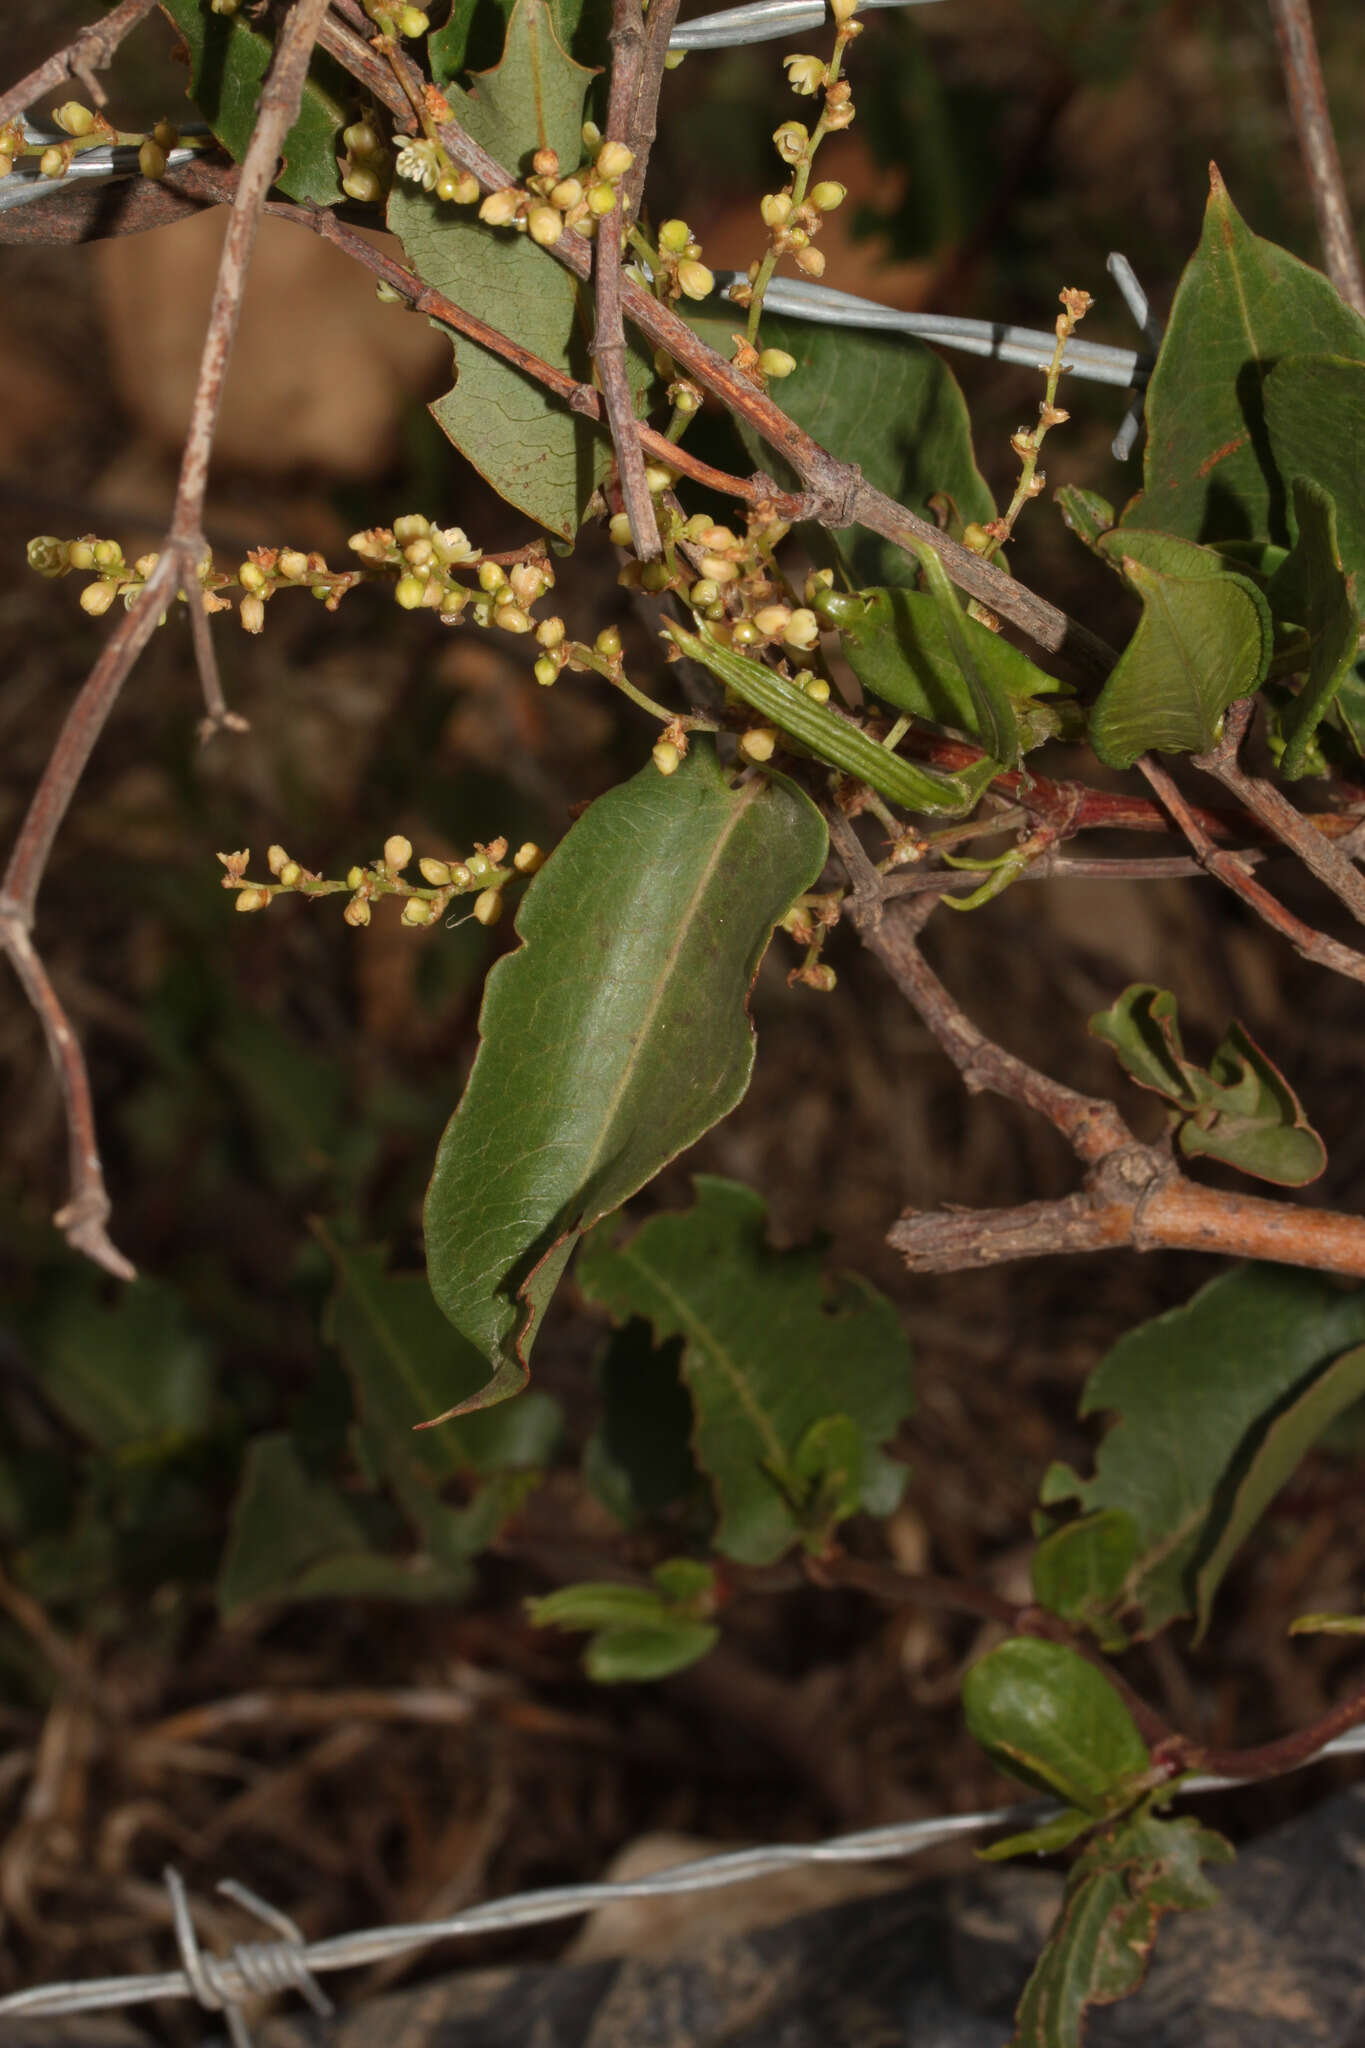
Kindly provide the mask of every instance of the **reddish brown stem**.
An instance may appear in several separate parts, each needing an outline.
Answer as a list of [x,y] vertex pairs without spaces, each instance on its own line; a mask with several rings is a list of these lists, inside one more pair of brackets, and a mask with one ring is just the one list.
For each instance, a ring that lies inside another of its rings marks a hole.
[[107,66],[122,40],[151,10],[156,0],[123,0],[105,18],[82,29],[70,42],[0,96],[0,127],[25,112],[40,98],[63,85],[70,77],[80,80],[98,108],[104,106],[107,96],[95,73]]
[[1365,276],[1351,220],[1349,204],[1328,104],[1309,0],[1269,0],[1294,124],[1307,175],[1329,277],[1344,301],[1365,317]]
[[[642,561],[657,560],[663,552],[636,425],[635,407],[626,365],[626,342],[621,310],[622,240],[627,222],[620,185],[612,211],[600,219],[596,239],[594,277],[596,323],[592,346],[617,463],[618,478],[635,552]],[[606,131],[607,140],[630,147],[643,71],[645,33],[641,0],[614,0],[611,82]]]

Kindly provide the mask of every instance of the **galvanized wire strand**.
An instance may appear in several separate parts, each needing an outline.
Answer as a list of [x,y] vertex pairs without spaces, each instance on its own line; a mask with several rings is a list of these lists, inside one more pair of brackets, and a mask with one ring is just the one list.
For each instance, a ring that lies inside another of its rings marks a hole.
[[[319,2013],[327,2007],[315,1976],[379,1961],[448,1939],[551,1923],[621,1901],[708,1891],[800,1867],[896,1859],[948,1841],[998,1830],[1037,1826],[1062,1810],[1048,1802],[1034,1802],[865,1830],[806,1845],[776,1844],[717,1854],[636,1879],[566,1885],[481,1903],[447,1919],[360,1931],[304,1945],[290,1921],[230,1879],[218,1887],[284,1931],[281,1941],[242,1944],[223,1957],[207,1957],[197,1947],[183,1884],[175,1873],[166,1873],[183,1967],[162,1973],[50,1984],[0,1998],[0,2016],[40,2017],[124,2008],[168,1997],[197,1997],[207,2009],[226,2013],[236,2045],[247,2041],[237,2005],[246,1998],[289,1987],[299,1989]],[[1365,1753],[1365,1727],[1357,1727],[1334,1739],[1296,1768],[1341,1756]],[[1180,1795],[1227,1790],[1243,1780],[1197,1775],[1180,1784]]]
[[[695,18],[677,26],[670,38],[669,49],[675,51],[721,49],[783,38],[796,33],[820,28],[831,20],[823,0],[754,0],[750,3]],[[880,8],[932,4],[934,0],[861,0],[859,14]]]
[[[805,280],[775,277],[767,287],[764,303],[766,310],[819,323],[901,333],[969,353],[1046,371],[1057,343],[1055,334],[1004,323],[896,309]],[[1144,386],[1154,363],[1151,354],[1072,338],[1065,347],[1062,368],[1080,378],[1127,390]],[[718,285],[725,291],[748,280],[738,272],[717,273]]]

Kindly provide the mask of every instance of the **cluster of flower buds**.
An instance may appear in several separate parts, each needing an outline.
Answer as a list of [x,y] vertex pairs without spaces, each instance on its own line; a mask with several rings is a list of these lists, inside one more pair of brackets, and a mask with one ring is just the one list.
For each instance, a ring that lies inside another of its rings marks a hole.
[[[162,120],[148,133],[119,133],[103,114],[74,99],[52,110],[52,122],[69,140],[44,145],[37,152],[40,175],[57,182],[66,175],[74,158],[84,149],[105,144],[137,145],[140,173],[155,180],[165,174],[168,152],[178,141],[178,131],[172,123]],[[0,179],[10,174],[20,153],[34,153],[28,145],[22,122],[16,120],[0,127]]]
[[348,198],[359,204],[379,203],[387,196],[394,167],[393,154],[372,118],[366,115],[342,130],[343,151],[338,160],[342,188]]
[[1024,504],[1040,496],[1046,487],[1046,475],[1037,465],[1045,437],[1052,427],[1065,423],[1071,415],[1055,403],[1066,345],[1094,302],[1086,291],[1069,287],[1058,294],[1063,308],[1055,322],[1056,344],[1036,422],[1032,428],[1020,427],[1010,437],[1010,446],[1021,462],[1020,478],[1005,514],[984,524],[970,523],[963,534],[964,545],[988,558],[1011,538],[1016,521]]
[[236,893],[236,910],[245,914],[264,909],[281,893],[316,897],[345,893],[344,920],[357,929],[370,925],[374,901],[388,894],[402,900],[401,922],[412,929],[435,923],[457,895],[474,895],[470,914],[486,927],[495,924],[502,914],[504,889],[515,877],[530,878],[544,862],[545,855],[535,842],[524,842],[508,860],[509,842],[501,837],[487,844],[477,843],[467,858],[451,861],[426,856],[417,862],[421,883],[404,879],[415,855],[410,839],[398,832],[387,838],[380,861],[351,867],[344,878],[329,879],[305,869],[279,844],[271,845],[266,858],[273,881],[261,884],[248,878],[249,850],[217,855],[225,871],[221,886]]
[[682,296],[694,301],[706,300],[716,288],[713,272],[701,260],[701,246],[684,220],[672,217],[662,223],[657,233],[658,268],[655,281],[657,291],[661,297],[672,300]]
[[549,147],[537,150],[525,185],[491,192],[479,207],[479,218],[493,227],[512,227],[545,248],[553,246],[566,230],[588,239],[595,235],[599,222],[616,208],[620,183],[634,162],[634,153],[624,143],[603,140],[600,130],[590,121],[581,129],[585,156],[577,169],[565,175],[556,152]]
[[[775,259],[791,254],[799,271],[813,279],[822,276],[825,266],[824,252],[814,245],[827,213],[843,204],[847,189],[835,180],[822,180],[806,186],[804,197],[796,198],[796,178],[780,191],[765,195],[760,202],[760,213],[769,234],[769,247]],[[791,146],[802,152],[809,151],[810,137],[800,122],[789,122],[776,132],[776,138],[785,138]],[[809,159],[797,156],[798,169],[809,169]],[[750,283],[758,276],[758,264],[750,265]]]
[[382,35],[397,39],[404,38],[414,39],[427,34],[430,24],[428,14],[420,7],[410,4],[391,5],[385,0],[363,0],[364,10]]
[[799,945],[806,949],[804,961],[787,975],[788,985],[802,984],[822,993],[830,993],[836,985],[835,971],[820,960],[819,955],[829,931],[837,925],[841,916],[843,892],[837,891],[827,895],[808,895],[801,897],[780,922],[780,927]]

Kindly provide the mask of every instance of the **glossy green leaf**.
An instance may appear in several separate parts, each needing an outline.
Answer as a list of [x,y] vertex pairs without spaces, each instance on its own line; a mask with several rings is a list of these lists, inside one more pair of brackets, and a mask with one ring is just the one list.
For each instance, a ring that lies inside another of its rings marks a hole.
[[143,1278],[123,1290],[113,1302],[104,1302],[83,1275],[73,1282],[35,1336],[33,1367],[47,1401],[92,1445],[107,1452],[167,1445],[205,1431],[211,1418],[212,1382],[209,1354],[201,1336],[191,1328],[181,1299],[169,1288]]
[[1025,1855],[1055,1854],[1068,1847],[1082,1835],[1096,1827],[1096,1815],[1081,1809],[1069,1807],[1038,1826],[1003,1838],[976,1852],[978,1860],[986,1862],[1001,1862]]
[[1096,1667],[1067,1646],[1036,1637],[1016,1636],[972,1664],[963,1682],[963,1707],[970,1733],[1003,1769],[1033,1786],[1042,1786],[1092,1815],[1104,1814],[1150,1766],[1149,1752],[1120,1695]]
[[1118,2001],[1138,1989],[1146,1973],[1161,1917],[1173,1912],[1204,1909],[1217,1903],[1218,1893],[1200,1867],[1205,1862],[1228,1862],[1234,1853],[1225,1840],[1187,1816],[1171,1820],[1143,1811],[1099,1833],[1072,1866],[1057,1922],[1019,2003],[1011,2048],[1080,2048],[1088,2008]]
[[1365,436],[1365,342],[1341,354],[1293,354],[1279,362],[1266,380],[1264,395],[1266,422],[1274,462],[1287,487],[1293,478],[1306,477],[1328,494],[1334,506],[1340,567],[1354,580],[1357,598],[1365,597],[1365,477],[1360,452]]
[[1345,573],[1338,543],[1335,501],[1325,489],[1298,475],[1291,486],[1296,537],[1295,546],[1269,586],[1268,596],[1277,616],[1301,625],[1308,637],[1307,672],[1300,692],[1281,720],[1286,745],[1278,767],[1291,780],[1305,773],[1319,726],[1354,672],[1360,637],[1355,600],[1356,578]]
[[464,1594],[468,1575],[392,1557],[374,1548],[360,1519],[335,1488],[310,1474],[289,1437],[282,1433],[255,1438],[248,1450],[218,1584],[218,1605],[225,1618],[260,1602],[324,1598],[451,1599]]
[[753,1190],[701,1175],[692,1211],[653,1217],[618,1249],[599,1236],[586,1246],[576,1274],[581,1288],[618,1318],[645,1316],[660,1341],[679,1335],[684,1341],[682,1374],[695,1410],[694,1452],[714,1491],[720,1519],[714,1545],[744,1563],[770,1563],[829,1519],[831,1504],[822,1491],[825,1476],[848,1465],[848,1424],[857,1430],[861,1449],[861,1504],[884,1514],[894,1508],[903,1474],[879,1453],[910,1408],[910,1351],[891,1303],[854,1275],[829,1290],[816,1251],[773,1252],[765,1242],[765,1205]]
[[1111,1509],[1084,1516],[1051,1532],[1040,1541],[1032,1559],[1031,1573],[1034,1595],[1039,1604],[1062,1617],[1093,1628],[1104,1650],[1114,1652],[1126,1647],[1126,1633],[1111,1620],[1112,1611],[1119,1600],[1137,1556],[1137,1532],[1131,1517],[1123,1510]]
[[[1120,520],[1202,541],[1267,538],[1285,542],[1287,477],[1275,469],[1268,442],[1264,386],[1279,359],[1313,350],[1365,361],[1365,323],[1347,307],[1325,276],[1246,228],[1215,169],[1200,245],[1181,278],[1147,395],[1144,491]],[[1309,466],[1298,460],[1289,473],[1303,473]]]
[[499,1400],[525,1383],[531,1338],[579,1234],[623,1202],[743,1098],[751,1070],[754,1040],[745,1000],[775,923],[818,876],[828,851],[825,824],[806,796],[781,779],[753,776],[732,789],[709,739],[697,736],[677,772],[666,779],[652,765],[600,798],[578,819],[529,888],[516,921],[523,946],[497,963],[488,976],[480,1023],[482,1041],[465,1093],[442,1139],[426,1204],[427,1271],[441,1309],[489,1361],[494,1377],[472,1398],[460,1384],[443,1411]]
[[1285,1078],[1240,1024],[1233,1023],[1205,1070],[1187,1059],[1180,1035],[1175,997],[1167,990],[1136,983],[1125,990],[1110,1009],[1089,1019],[1090,1033],[1110,1043],[1133,1080],[1171,1100],[1180,1116],[1179,1143],[1186,1155],[1214,1157],[1245,1172],[1281,1185],[1302,1185],[1318,1177],[1326,1164],[1326,1150]]
[[1339,1414],[1365,1395],[1365,1346],[1357,1346],[1341,1356],[1273,1414],[1252,1445],[1247,1446],[1238,1460],[1235,1486],[1230,1489],[1217,1541],[1200,1565],[1195,1578],[1197,1640],[1207,1628],[1214,1595],[1237,1550],[1309,1451]]
[[1125,557],[1125,576],[1143,600],[1143,613],[1136,630],[1104,684],[1090,715],[1090,740],[1100,758],[1110,766],[1128,767],[1148,749],[1172,752],[1200,751],[1212,745],[1218,734],[1222,712],[1236,699],[1258,689],[1270,663],[1272,648],[1264,599],[1247,580],[1234,574],[1195,577],[1164,575]]
[[[820,622],[840,632],[842,652],[865,691],[899,711],[982,738],[969,691],[946,634],[939,605],[929,593],[899,588],[855,592],[823,591],[814,599]],[[959,615],[977,667],[1014,706],[1026,706],[1036,697],[1064,691],[1065,686],[1039,668],[1009,642],[965,614]]]
[[[161,7],[184,39],[190,58],[189,94],[218,140],[238,163],[243,159],[254,129],[261,88],[272,54],[272,39],[254,26],[246,9],[230,16],[211,11],[207,0],[160,0]],[[351,81],[321,53],[315,53],[305,85],[298,118],[283,144],[284,166],[276,182],[279,189],[299,204],[334,205],[342,200],[338,163],[339,133],[355,93]]]
[[904,808],[936,815],[959,815],[972,807],[999,767],[987,757],[971,769],[951,776],[919,765],[885,748],[854,723],[814,699],[765,664],[670,623],[669,635],[684,654],[704,665],[738,697],[823,762],[853,776]]
[[[996,515],[991,493],[975,463],[966,401],[946,362],[925,344],[905,337],[764,315],[762,345],[784,349],[796,359],[797,368],[773,394],[789,417],[840,460],[858,465],[869,482],[911,510],[932,521],[936,495],[950,499],[962,521],[986,522]],[[858,526],[832,535],[851,582],[857,587],[906,585],[918,581],[915,563],[901,549]],[[691,325],[726,357],[733,353],[732,334],[743,325],[744,315],[735,309],[692,317]],[[788,464],[740,423],[751,457],[787,487],[800,486]],[[829,547],[823,528],[802,529],[825,556]]]
[[720,1633],[714,1624],[673,1618],[650,1625],[622,1626],[602,1630],[591,1639],[584,1653],[584,1667],[590,1679],[603,1684],[655,1681],[670,1676],[700,1660],[715,1647]]
[[[428,284],[555,366],[591,383],[593,314],[590,289],[552,260],[523,233],[486,226],[473,209],[451,206],[411,183],[397,180],[389,200],[388,225],[401,239],[409,260]],[[531,378],[469,341],[458,341],[456,384],[430,409],[445,433],[499,493],[550,531],[572,540],[589,497],[611,459],[610,438]],[[446,89],[463,127],[499,161],[515,172],[540,147],[553,147],[566,165],[579,162],[585,102],[595,73],[569,59],[557,38],[549,0],[518,0],[507,27],[504,55],[494,69],[477,75],[473,94]],[[649,361],[632,344],[627,367],[637,398],[652,375]]]
[[1328,1277],[1281,1267],[1252,1265],[1218,1277],[1185,1304],[1127,1333],[1092,1373],[1081,1398],[1081,1415],[1114,1410],[1120,1417],[1099,1446],[1093,1479],[1084,1481],[1062,1464],[1049,1469],[1041,1495],[1046,1505],[1074,1498],[1085,1512],[1117,1508],[1130,1516],[1137,1533],[1137,1553],[1118,1607],[1131,1612],[1144,1637],[1195,1609],[1195,1576],[1227,1525],[1233,1491],[1262,1434],[1287,1399],[1298,1400],[1349,1349],[1365,1341],[1365,1291],[1346,1292]]
[[1102,536],[1115,526],[1116,516],[1114,507],[1098,493],[1071,484],[1059,488],[1054,494],[1054,500],[1068,529],[1088,547],[1095,550]]

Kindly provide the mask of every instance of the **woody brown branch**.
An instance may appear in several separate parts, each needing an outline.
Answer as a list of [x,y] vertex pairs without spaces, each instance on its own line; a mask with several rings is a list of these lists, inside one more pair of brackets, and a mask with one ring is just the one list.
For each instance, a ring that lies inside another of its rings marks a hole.
[[103,107],[107,96],[95,73],[107,66],[124,37],[150,12],[156,0],[123,0],[102,20],[83,28],[71,41],[0,96],[0,127],[30,109],[36,101],[62,86],[68,79],[75,78],[85,87],[97,107]]
[[[621,310],[622,239],[627,223],[623,189],[618,183],[613,209],[599,220],[594,259],[595,330],[592,345],[617,464],[618,479],[635,551],[641,561],[657,560],[663,552],[635,421],[635,407],[626,366],[626,342]],[[608,142],[630,147],[643,71],[644,23],[640,0],[613,0],[612,63],[606,134]]]
[[1322,243],[1328,276],[1345,302],[1365,317],[1365,279],[1328,105],[1309,0],[1269,0],[1293,119]]

